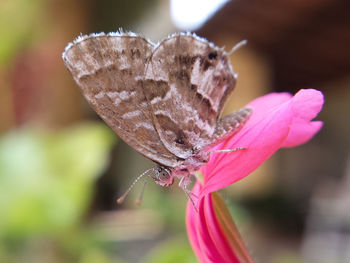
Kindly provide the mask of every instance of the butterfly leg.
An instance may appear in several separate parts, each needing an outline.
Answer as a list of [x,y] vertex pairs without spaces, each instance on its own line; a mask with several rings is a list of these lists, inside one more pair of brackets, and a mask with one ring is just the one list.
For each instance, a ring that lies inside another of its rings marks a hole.
[[239,147],[231,149],[227,149],[217,150],[209,151],[209,153],[224,153],[238,151],[242,150],[246,150],[248,148],[242,147]]
[[196,211],[197,212],[198,212],[197,208],[192,198],[191,197],[192,193],[191,192],[187,187],[190,183],[191,181],[189,176],[185,176],[181,177],[181,178],[179,182],[179,186],[185,193],[192,204],[194,208]]

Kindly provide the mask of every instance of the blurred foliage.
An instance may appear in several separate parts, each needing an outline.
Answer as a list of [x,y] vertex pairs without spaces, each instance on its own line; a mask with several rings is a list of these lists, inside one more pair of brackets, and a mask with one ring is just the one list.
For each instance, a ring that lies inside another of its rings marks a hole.
[[189,244],[188,240],[181,238],[172,239],[164,242],[157,246],[151,251],[143,262],[148,263],[179,263],[177,262],[186,263],[193,263],[198,262]]
[[0,33],[1,37],[0,46],[0,64],[8,62],[22,46],[27,45],[35,39],[37,39],[39,34],[46,28],[45,23],[42,23],[45,13],[46,4],[50,1],[40,0],[33,0],[29,1],[25,0],[2,0],[0,3]]
[[139,24],[141,19],[147,12],[151,12],[155,7],[159,0],[150,0],[146,1],[140,0],[120,0],[116,1],[104,0],[91,0],[91,10],[93,10],[93,14],[91,17],[91,30],[96,32],[103,31],[105,32],[118,30],[120,27],[126,30],[131,30],[137,31],[137,24]]
[[[89,207],[94,183],[108,163],[109,152],[116,139],[113,134],[105,125],[89,123],[77,126],[57,132],[45,132],[27,128],[11,132],[1,138],[0,143],[0,212],[1,216],[0,225],[0,262],[18,262],[29,253],[37,259],[42,256],[51,258],[47,253],[70,255],[62,262],[76,262],[80,252],[95,246],[94,234],[83,227],[83,217]],[[80,262],[108,262],[103,260],[91,261],[91,258],[104,258],[96,248],[94,256]],[[30,257],[24,261],[31,262]],[[56,259],[62,256],[51,256]],[[52,262],[49,260],[44,260],[44,262]]]
[[291,251],[278,251],[274,256],[272,260],[272,263],[302,263],[303,261],[300,257],[300,255],[295,252]]
[[[172,231],[177,233],[180,231],[185,231],[184,222],[186,208],[187,202],[187,197],[183,191],[176,185],[170,188],[164,188],[152,182],[151,183],[145,193],[145,199],[142,205],[143,207],[151,209],[155,207],[162,207],[162,212],[160,215],[165,223],[169,226],[168,232]],[[135,200],[135,198],[130,198],[131,202]],[[134,194],[138,194],[136,190]]]

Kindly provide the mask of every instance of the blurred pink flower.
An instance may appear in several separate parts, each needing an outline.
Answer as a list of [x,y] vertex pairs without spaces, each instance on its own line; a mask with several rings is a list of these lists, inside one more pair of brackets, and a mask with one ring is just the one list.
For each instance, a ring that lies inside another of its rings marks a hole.
[[203,176],[203,183],[198,181],[192,192],[199,197],[197,205],[198,213],[194,210],[192,205],[188,203],[186,219],[189,238],[194,251],[201,262],[251,262],[238,233],[234,227],[227,223],[230,218],[229,213],[223,212],[227,210],[224,205],[220,203],[220,208],[213,204],[213,198],[218,199],[217,195],[211,194],[243,178],[256,169],[281,147],[293,147],[304,143],[311,139],[321,128],[323,124],[321,121],[311,121],[320,111],[323,105],[324,99],[321,92],[313,89],[300,90],[294,97],[288,93],[272,93],[256,99],[247,105],[253,109],[253,114],[241,130],[233,136],[224,141],[210,150],[225,149],[231,149],[242,147],[247,149],[229,153],[213,153],[208,163],[200,169]]

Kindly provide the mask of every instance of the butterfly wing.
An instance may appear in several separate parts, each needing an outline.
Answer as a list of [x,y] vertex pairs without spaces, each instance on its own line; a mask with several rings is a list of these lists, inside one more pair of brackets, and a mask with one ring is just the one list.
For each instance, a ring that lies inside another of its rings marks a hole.
[[246,107],[241,109],[240,109],[231,113],[231,114],[225,116],[217,121],[216,128],[211,140],[210,144],[206,145],[206,148],[209,149],[213,147],[229,137],[233,136],[236,133],[241,129],[248,120],[251,115],[253,111],[252,108]]
[[154,48],[153,44],[141,37],[130,35],[108,35],[100,34],[87,37],[81,37],[74,41],[74,43],[67,46],[63,56],[64,63],[69,70],[87,100],[98,114],[123,140],[140,153],[152,160],[163,165],[171,167],[176,166],[176,157],[165,148],[157,132],[154,127],[153,118],[150,112],[150,106],[144,94],[143,89],[144,76],[146,60],[151,54]]
[[190,34],[179,34],[162,41],[154,51],[146,67],[145,76],[145,94],[151,106],[156,128],[161,140],[170,152],[181,158],[186,159],[199,149],[209,144],[215,131],[216,123],[227,98],[233,90],[236,80],[227,56],[223,50],[204,40]]

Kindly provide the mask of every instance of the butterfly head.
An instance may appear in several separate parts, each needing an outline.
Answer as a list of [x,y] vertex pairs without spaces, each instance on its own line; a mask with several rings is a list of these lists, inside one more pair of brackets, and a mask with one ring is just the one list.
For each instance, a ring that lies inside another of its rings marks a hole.
[[174,182],[174,176],[172,175],[172,171],[168,168],[164,166],[159,166],[154,169],[155,174],[154,177],[152,177],[157,184],[167,187],[172,185]]

